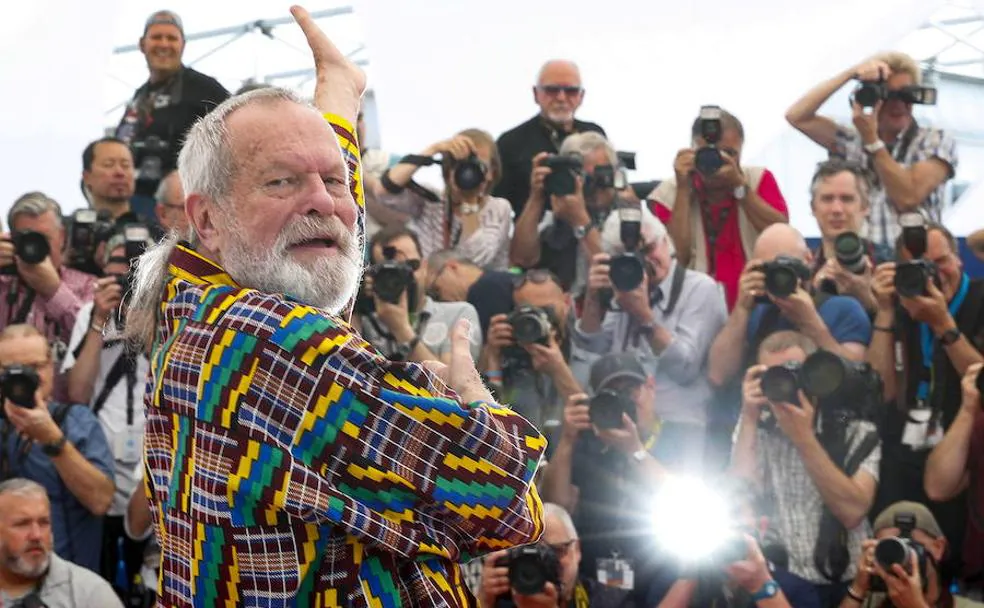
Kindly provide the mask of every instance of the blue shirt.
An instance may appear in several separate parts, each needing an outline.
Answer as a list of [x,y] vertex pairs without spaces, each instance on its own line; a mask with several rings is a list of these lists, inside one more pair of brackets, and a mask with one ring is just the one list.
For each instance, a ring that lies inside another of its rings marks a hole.
[[[0,435],[3,439],[2,449],[9,468],[8,477],[21,477],[37,482],[46,489],[51,505],[51,520],[55,552],[62,558],[94,571],[99,571],[102,542],[102,517],[94,515],[75,497],[61,479],[50,457],[44,454],[40,445],[36,443],[24,454],[20,454],[20,448],[23,444],[13,428],[9,428],[6,419],[0,422]],[[70,408],[64,420],[60,426],[67,438],[83,456],[89,462],[110,479],[114,479],[114,457],[98,420],[88,407],[80,404]],[[51,403],[48,410],[54,414],[58,404]]]
[[[818,313],[834,339],[841,344],[852,342],[869,345],[872,335],[871,320],[860,303],[851,296],[830,296],[818,307]],[[757,304],[750,315],[747,330],[747,337],[755,336],[766,310],[775,307],[775,304]],[[779,316],[776,331],[783,330],[798,330],[785,316]]]

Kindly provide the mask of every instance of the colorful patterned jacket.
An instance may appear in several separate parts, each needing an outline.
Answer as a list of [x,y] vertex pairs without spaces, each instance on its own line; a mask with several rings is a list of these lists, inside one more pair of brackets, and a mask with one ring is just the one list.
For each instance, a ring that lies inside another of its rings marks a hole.
[[[542,531],[542,504],[531,482],[546,442],[539,432],[519,415],[491,403],[460,404],[454,393],[419,364],[390,363],[340,319],[288,298],[239,287],[219,266],[182,244],[172,252],[145,398],[147,413],[145,448],[148,492],[152,495],[162,556],[159,596],[160,606],[464,606],[473,603],[456,564],[489,551],[536,540]],[[361,206],[356,146],[350,125],[328,116],[348,157],[353,189]]]

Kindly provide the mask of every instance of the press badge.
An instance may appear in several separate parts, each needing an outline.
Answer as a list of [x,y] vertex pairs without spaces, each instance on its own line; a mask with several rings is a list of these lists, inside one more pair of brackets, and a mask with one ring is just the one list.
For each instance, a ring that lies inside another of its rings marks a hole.
[[916,451],[931,449],[941,442],[943,438],[943,430],[939,424],[929,424],[933,411],[929,408],[921,408],[908,411],[909,419],[905,426],[901,442]]
[[114,452],[116,459],[124,463],[131,464],[139,462],[142,455],[143,432],[139,429],[128,426],[125,430],[116,435],[116,443]]
[[597,579],[602,585],[627,590],[632,590],[634,583],[634,573],[629,563],[625,560],[615,557],[607,559],[599,559]]

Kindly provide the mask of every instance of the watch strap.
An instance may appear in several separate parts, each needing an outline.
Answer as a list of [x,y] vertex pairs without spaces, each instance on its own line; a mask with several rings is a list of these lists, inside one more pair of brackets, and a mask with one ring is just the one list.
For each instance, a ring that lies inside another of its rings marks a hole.
[[747,186],[743,184],[736,187],[733,191],[733,197],[737,200],[742,200],[748,195],[748,190]]
[[593,225],[589,223],[584,225],[573,228],[573,232],[576,239],[579,241],[583,240]]
[[648,452],[644,449],[632,453],[631,458],[634,462],[640,464],[647,458]]
[[939,339],[941,345],[945,346],[949,346],[957,342],[960,338],[962,334],[958,328],[952,328],[940,334]]
[[864,144],[863,147],[865,151],[869,154],[874,154],[883,149],[886,148],[886,144],[880,139],[875,142],[870,144]]
[[51,443],[42,444],[41,447],[43,453],[48,456],[53,457],[60,455],[62,453],[67,442],[67,435],[62,434],[61,438]]
[[778,584],[774,579],[770,579],[763,584],[761,588],[752,595],[751,599],[756,602],[772,598],[778,594],[779,590]]

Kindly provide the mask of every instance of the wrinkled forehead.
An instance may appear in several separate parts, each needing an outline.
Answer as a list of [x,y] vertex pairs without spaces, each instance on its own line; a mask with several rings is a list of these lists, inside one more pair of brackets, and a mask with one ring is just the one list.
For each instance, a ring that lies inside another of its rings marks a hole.
[[574,65],[567,62],[554,62],[545,65],[541,72],[538,84],[543,85],[574,86],[580,86],[581,80],[579,71]]
[[284,171],[329,175],[344,177],[346,170],[337,140],[329,125],[314,109],[287,101],[277,101],[272,103],[254,104],[233,112],[226,120],[230,147],[236,167],[253,173]]

